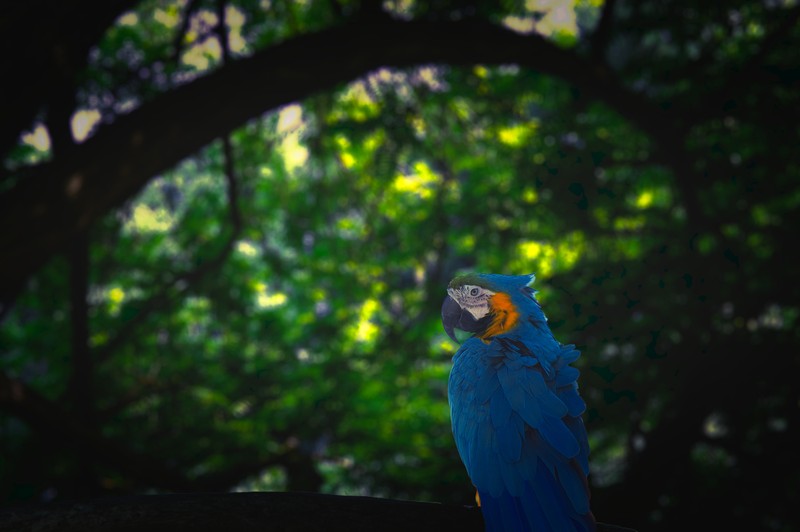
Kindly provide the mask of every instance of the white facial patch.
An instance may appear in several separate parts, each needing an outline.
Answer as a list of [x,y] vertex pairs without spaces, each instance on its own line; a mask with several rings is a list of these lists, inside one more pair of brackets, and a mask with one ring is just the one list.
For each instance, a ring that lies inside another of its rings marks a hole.
[[464,285],[457,288],[450,288],[446,291],[458,304],[463,309],[467,311],[477,320],[479,320],[488,314],[490,309],[489,300],[495,293],[487,289],[473,285]]

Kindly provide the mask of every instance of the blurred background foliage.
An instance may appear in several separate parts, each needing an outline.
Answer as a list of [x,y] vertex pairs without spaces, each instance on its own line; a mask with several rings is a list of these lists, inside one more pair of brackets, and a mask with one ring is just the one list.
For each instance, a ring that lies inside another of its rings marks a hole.
[[[522,34],[540,35],[567,53],[588,60],[662,115],[672,130],[648,129],[614,105],[565,80],[514,64],[383,68],[253,119],[160,175],[34,274],[12,305],[4,307],[0,340],[4,390],[0,407],[0,500],[7,504],[97,494],[208,490],[305,490],[470,504],[473,493],[451,438],[445,385],[455,347],[440,330],[439,309],[447,282],[457,271],[536,273],[539,296],[558,340],[579,345],[582,392],[587,400],[595,513],[601,520],[653,530],[672,530],[689,524],[792,531],[800,498],[798,362],[798,291],[792,253],[800,203],[797,2],[623,2],[541,0],[526,2],[385,1],[380,10],[399,20],[483,20]],[[76,82],[70,114],[72,142],[81,143],[120,117],[239,59],[374,9],[351,1],[149,0],[130,3],[92,47]],[[13,190],[23,169],[58,159],[60,146],[45,108],[5,156],[2,191]],[[30,403],[20,406],[11,399],[14,386],[24,386]]]

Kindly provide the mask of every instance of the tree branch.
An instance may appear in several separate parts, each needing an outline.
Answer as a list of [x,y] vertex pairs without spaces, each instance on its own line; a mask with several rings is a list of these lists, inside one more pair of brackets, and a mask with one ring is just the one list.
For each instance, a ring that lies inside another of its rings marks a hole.
[[605,53],[610,40],[616,0],[605,0],[602,10],[600,18],[590,38],[591,53],[594,60],[605,64]]
[[[72,369],[69,390],[74,406],[73,411],[89,432],[96,431],[94,381],[94,363],[89,344],[89,307],[87,299],[89,290],[90,262],[90,240],[88,232],[84,231],[73,239],[70,252],[70,308]],[[92,453],[82,446],[76,446],[76,455],[81,471],[80,477],[81,489],[84,493],[93,493],[97,487]]]
[[[84,68],[90,47],[95,44],[118,16],[137,4],[139,0],[111,0],[100,3],[89,10],[79,3],[56,0],[31,0],[23,2],[4,2],[0,19],[0,49],[15,51],[2,55],[0,69],[7,81],[0,85],[0,101],[13,103],[0,106],[0,157],[4,156],[18,140],[21,132],[31,124],[37,112],[45,105],[52,103],[53,87],[60,87],[64,81],[70,84],[75,81],[69,78]],[[65,67],[70,73],[65,81]],[[22,41],[27,44],[19,46]]]
[[[0,222],[7,227],[26,227],[26,231],[5,231],[0,238],[0,246],[11,260],[4,261],[1,268],[0,302],[12,301],[29,275],[62,248],[70,235],[86,227],[139,191],[153,175],[170,168],[219,136],[229,133],[254,116],[350,80],[382,66],[404,67],[433,62],[457,65],[516,63],[563,79],[606,103],[660,142],[667,142],[670,148],[683,141],[678,129],[668,113],[618,84],[607,72],[572,52],[560,48],[537,35],[525,36],[485,22],[412,22],[384,21],[367,25],[352,23],[292,39],[248,58],[235,61],[202,78],[166,93],[104,128],[67,156],[22,172],[17,186],[0,196]],[[691,202],[691,175],[676,175],[677,180],[686,184],[681,190]]]

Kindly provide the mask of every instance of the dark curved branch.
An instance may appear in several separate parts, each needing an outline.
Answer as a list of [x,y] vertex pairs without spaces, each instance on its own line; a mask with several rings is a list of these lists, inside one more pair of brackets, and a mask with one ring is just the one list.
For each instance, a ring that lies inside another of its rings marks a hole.
[[[516,63],[563,79],[608,104],[659,142],[666,141],[670,148],[682,142],[682,136],[668,113],[615,82],[607,70],[536,35],[525,36],[485,22],[412,22],[384,21],[367,24],[352,23],[292,39],[246,59],[233,62],[206,76],[165,94],[107,126],[66,156],[23,172],[17,186],[0,196],[0,222],[7,227],[26,227],[25,231],[5,231],[0,238],[0,246],[11,259],[3,262],[0,301],[12,301],[30,274],[62,248],[70,235],[82,229],[139,191],[153,175],[168,169],[218,137],[229,133],[252,117],[348,81],[382,66],[404,67],[427,63],[446,63],[456,65]],[[677,175],[687,202],[691,202],[691,175]]]
[[590,38],[591,52],[594,60],[605,63],[605,53],[610,40],[614,14],[616,4],[616,0],[605,0],[601,13],[600,18]]
[[[83,420],[83,425],[90,431],[94,431],[96,427],[94,382],[94,362],[89,343],[89,308],[88,299],[90,275],[90,237],[87,230],[75,237],[70,247],[70,273],[69,280],[72,366],[68,391],[73,401],[73,413]],[[92,453],[78,445],[75,450],[81,472],[79,480],[83,493],[94,493],[98,487],[94,471],[94,461]]]
[[90,47],[98,42],[106,30],[118,16],[135,6],[139,0],[111,0],[99,3],[90,9],[78,2],[66,2],[59,0],[31,0],[23,2],[4,2],[0,19],[0,49],[15,53],[5,53],[0,61],[0,68],[6,81],[0,85],[0,101],[4,102],[0,109],[0,157],[5,156],[17,141],[21,132],[29,127],[42,106],[51,104],[61,95],[53,93],[53,88],[61,86],[65,80],[69,84],[74,83],[74,75],[84,69]]

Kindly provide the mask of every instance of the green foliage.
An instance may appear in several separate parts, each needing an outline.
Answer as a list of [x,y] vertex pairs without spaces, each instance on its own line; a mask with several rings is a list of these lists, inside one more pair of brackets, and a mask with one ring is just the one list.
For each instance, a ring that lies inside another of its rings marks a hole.
[[[797,126],[776,132],[761,114],[766,97],[787,109],[800,103],[784,84],[764,81],[745,94],[733,94],[721,113],[681,125],[692,176],[683,176],[657,141],[608,107],[561,80],[514,66],[430,66],[382,70],[257,118],[230,134],[236,194],[232,194],[222,141],[217,141],[161,176],[91,230],[89,342],[93,355],[93,393],[99,433],[198,480],[249,463],[253,465],[224,489],[299,489],[469,503],[472,493],[450,435],[446,382],[454,346],[440,329],[439,308],[447,281],[457,272],[536,273],[538,293],[558,340],[579,345],[582,392],[586,399],[596,501],[624,525],[623,500],[651,519],[654,529],[690,515],[723,511],[725,497],[737,500],[732,516],[785,531],[793,517],[777,504],[772,518],[745,504],[732,485],[753,473],[771,444],[787,457],[782,435],[797,436],[797,394],[788,375],[796,366],[797,289],[791,265],[777,261],[798,218],[800,169],[794,160]],[[732,3],[728,11],[697,2],[680,13],[653,3],[621,5],[608,59],[623,80],[661,106],[703,115],[705,96],[722,89],[729,67],[743,67],[778,23],[772,4]],[[176,42],[185,3],[146,1],[112,27],[96,48],[78,100],[109,119],[221,66],[211,9],[199,8],[188,33]],[[39,271],[0,329],[3,369],[54,401],[71,405],[69,262],[58,258]],[[285,39],[329,26],[355,9],[353,2],[240,2],[227,3],[233,55],[246,56]],[[6,500],[34,499],[50,488],[69,496],[76,467],[69,448],[47,453],[33,430],[10,416],[1,420],[3,494]],[[566,49],[582,50],[600,13],[594,2],[580,2],[574,28],[553,28],[550,37]],[[475,13],[493,20],[536,18],[533,10],[510,3],[477,3]],[[122,492],[152,488],[104,464],[97,471],[104,490]],[[459,7],[413,2],[389,2],[400,16],[433,17]],[[800,490],[796,464],[788,464],[781,495],[797,503]],[[797,53],[778,47],[768,57],[778,77],[797,75],[782,69]],[[10,154],[9,168],[38,161],[29,142]],[[674,460],[681,474],[647,479],[649,466]],[[686,193],[698,195],[702,220],[687,214]],[[720,502],[682,488],[723,492]],[[773,488],[759,488],[748,495],[762,504]],[[648,485],[655,496],[636,498],[641,485]],[[688,73],[704,66],[702,80]]]

